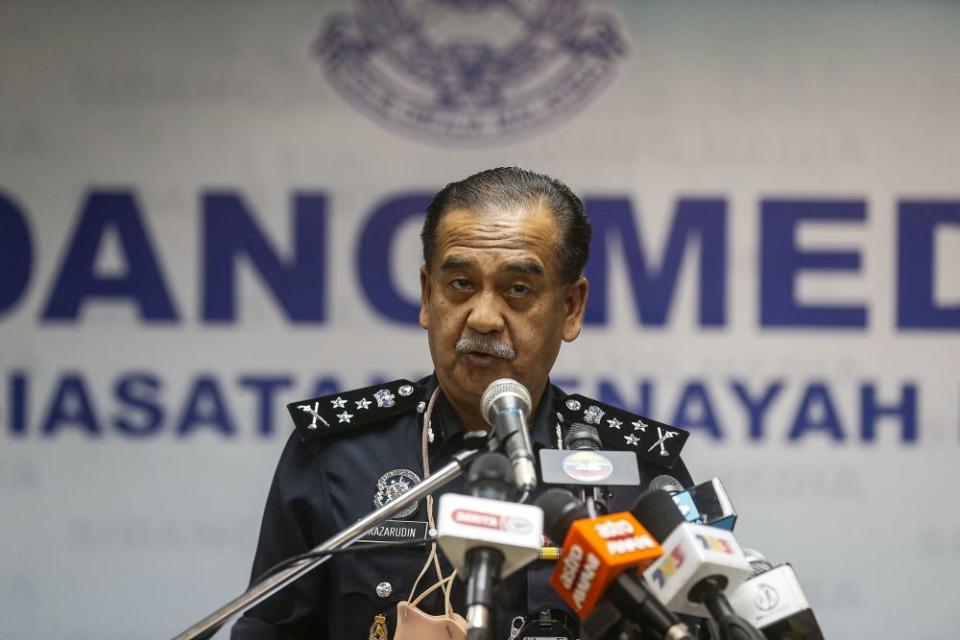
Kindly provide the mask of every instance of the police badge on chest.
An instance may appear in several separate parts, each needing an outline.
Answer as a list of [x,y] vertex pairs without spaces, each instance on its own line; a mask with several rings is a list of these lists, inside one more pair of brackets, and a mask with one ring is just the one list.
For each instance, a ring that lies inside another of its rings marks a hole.
[[[421,482],[419,476],[411,470],[402,468],[395,468],[381,475],[376,484],[376,490],[373,497],[374,508],[380,508],[396,499]],[[393,515],[393,518],[400,519],[408,518],[418,511],[420,503],[419,501]]]

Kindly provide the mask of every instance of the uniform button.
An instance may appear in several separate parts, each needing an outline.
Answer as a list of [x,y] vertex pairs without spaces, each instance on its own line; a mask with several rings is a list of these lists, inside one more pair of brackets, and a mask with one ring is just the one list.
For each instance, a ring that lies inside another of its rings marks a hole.
[[393,589],[392,585],[388,582],[380,582],[376,587],[376,594],[381,598],[386,598],[391,595]]

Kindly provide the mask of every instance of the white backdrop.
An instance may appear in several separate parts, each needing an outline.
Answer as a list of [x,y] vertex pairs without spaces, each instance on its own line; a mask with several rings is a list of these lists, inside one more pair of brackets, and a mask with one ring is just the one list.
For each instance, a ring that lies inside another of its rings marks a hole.
[[[244,589],[266,492],[290,424],[282,405],[323,389],[430,372],[425,336],[418,327],[388,319],[364,285],[358,264],[386,265],[371,277],[373,290],[416,298],[419,246],[414,218],[389,237],[389,259],[363,252],[361,238],[378,206],[401,195],[428,193],[482,168],[514,164],[561,177],[590,203],[615,197],[629,203],[648,263],[661,265],[681,200],[714,199],[726,213],[724,234],[687,244],[665,321],[639,320],[623,235],[607,235],[607,317],[564,348],[553,376],[562,386],[590,395],[615,392],[628,405],[693,430],[684,455],[697,480],[722,477],[741,515],[736,536],[773,560],[792,562],[829,638],[953,638],[956,606],[948,585],[960,565],[960,517],[954,509],[960,429],[960,276],[960,119],[960,6],[952,2],[628,2],[588,5],[584,12],[606,14],[611,31],[593,42],[625,44],[565,66],[546,62],[526,85],[508,85],[509,104],[530,119],[497,134],[497,105],[485,107],[482,135],[454,137],[442,130],[443,106],[417,118],[403,103],[435,99],[428,85],[382,73],[353,95],[345,88],[364,70],[330,70],[328,20],[376,15],[371,3],[3,2],[0,13],[0,328],[0,638],[168,638]],[[292,243],[296,194],[323,198],[326,230],[303,243],[318,252],[314,274],[323,308],[323,319],[294,323],[262,274],[244,254],[236,260],[237,280],[209,275],[203,242],[223,243],[224,228],[204,231],[213,191],[238,197],[283,267],[304,259]],[[762,296],[761,275],[783,273],[783,226],[764,228],[764,201],[854,202],[854,219],[838,223],[833,204],[818,209],[827,218],[798,224],[796,250],[856,253],[851,269],[807,270],[797,276],[796,304],[865,307],[865,321],[854,326],[771,326],[774,290]],[[450,2],[421,20],[431,42],[503,44],[504,34],[534,42],[547,37],[480,3],[468,18],[463,3]],[[726,248],[709,283],[723,283],[722,316],[712,327],[701,324],[699,249]],[[926,250],[911,232],[929,211],[900,211],[901,201],[939,202],[947,213]],[[736,382],[755,400],[778,384],[755,439]],[[914,328],[897,319],[898,298],[913,309],[926,282],[930,310]],[[206,319],[225,287],[236,294],[235,314],[223,322]],[[900,405],[899,413],[873,420],[862,394],[872,390],[881,406]],[[470,51],[457,48],[456,82],[472,78]],[[280,378],[267,408],[273,430],[259,417],[264,383]],[[375,97],[392,85],[395,92],[383,116]],[[109,298],[98,283],[127,283]],[[876,439],[864,438],[862,424],[876,427]],[[898,272],[920,272],[899,287]]]

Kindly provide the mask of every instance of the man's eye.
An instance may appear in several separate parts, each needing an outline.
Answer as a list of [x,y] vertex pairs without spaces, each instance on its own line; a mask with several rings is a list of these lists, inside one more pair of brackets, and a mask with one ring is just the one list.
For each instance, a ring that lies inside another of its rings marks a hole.
[[527,295],[530,291],[529,287],[523,284],[514,284],[509,287],[510,293],[515,296],[523,296]]
[[450,285],[453,289],[458,290],[468,290],[470,287],[470,283],[467,279],[463,278],[458,278],[451,281]]

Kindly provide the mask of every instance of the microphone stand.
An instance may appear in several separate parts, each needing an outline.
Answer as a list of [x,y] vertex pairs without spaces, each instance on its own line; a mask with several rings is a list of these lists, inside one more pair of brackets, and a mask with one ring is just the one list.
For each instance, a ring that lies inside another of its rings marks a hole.
[[234,616],[245,611],[320,565],[332,556],[322,553],[348,546],[393,515],[446,485],[463,474],[464,470],[471,461],[487,449],[466,450],[453,454],[452,460],[430,476],[401,495],[320,544],[311,551],[318,556],[304,559],[266,578],[175,637],[174,640],[196,640],[208,637]]

